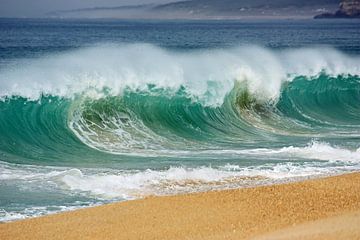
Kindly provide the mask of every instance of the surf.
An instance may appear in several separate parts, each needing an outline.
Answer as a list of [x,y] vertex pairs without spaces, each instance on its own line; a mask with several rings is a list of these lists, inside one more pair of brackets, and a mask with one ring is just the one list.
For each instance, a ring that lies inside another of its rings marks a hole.
[[6,193],[2,200],[8,203],[25,196],[26,201],[15,208],[9,204],[0,209],[0,220],[5,221],[35,216],[122,200],[134,199],[152,195],[165,195],[272,184],[360,170],[360,152],[358,142],[360,135],[360,59],[329,48],[319,47],[277,50],[254,46],[200,50],[171,50],[148,44],[106,44],[38,56],[31,59],[16,59],[13,64],[0,66],[0,187]]
[[297,49],[277,51],[254,46],[225,49],[183,52],[166,50],[147,44],[127,45],[106,45],[83,49],[22,62],[22,69],[0,69],[0,80],[3,87],[0,91],[3,100],[0,104],[3,114],[0,123],[2,138],[1,150],[8,158],[13,155],[19,159],[56,160],[73,159],[73,149],[79,149],[79,159],[89,148],[97,150],[86,156],[98,155],[97,151],[111,155],[118,154],[141,156],[175,156],[190,151],[200,150],[253,148],[255,141],[260,147],[271,141],[278,147],[290,140],[304,142],[314,138],[339,137],[350,134],[354,137],[359,136],[360,108],[359,59],[345,55],[333,49]]

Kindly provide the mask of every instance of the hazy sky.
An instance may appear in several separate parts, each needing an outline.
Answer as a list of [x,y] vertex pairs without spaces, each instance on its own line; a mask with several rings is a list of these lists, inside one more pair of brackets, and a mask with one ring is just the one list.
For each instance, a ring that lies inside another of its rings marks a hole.
[[106,7],[126,5],[134,5],[144,3],[152,3],[169,2],[172,0],[0,0],[0,17],[38,17],[50,11],[63,10],[67,10],[79,8],[95,7],[102,6]]

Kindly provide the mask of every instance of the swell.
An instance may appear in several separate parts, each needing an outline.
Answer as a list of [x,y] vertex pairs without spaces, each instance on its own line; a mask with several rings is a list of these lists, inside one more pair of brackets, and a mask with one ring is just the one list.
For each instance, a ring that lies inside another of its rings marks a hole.
[[360,95],[359,77],[347,76],[330,77],[326,75],[321,75],[313,80],[305,77],[298,77],[291,82],[284,84],[279,99],[260,100],[249,92],[246,84],[237,83],[225,98],[222,106],[204,106],[200,101],[190,97],[185,88],[170,93],[163,89],[158,89],[151,87],[146,91],[125,91],[122,96],[106,97],[99,100],[86,99],[79,107],[71,124],[72,128],[83,141],[96,148],[115,153],[120,153],[147,150],[188,150],[242,148],[254,147],[254,141],[259,146],[269,141],[283,143],[291,139],[318,138],[325,137],[329,135],[340,137],[350,133],[354,134],[358,131],[360,122],[360,109],[359,105]]
[[298,76],[292,82],[284,83],[280,96],[276,101],[259,99],[248,91],[247,85],[238,83],[226,96],[221,106],[207,106],[189,94],[184,86],[176,91],[148,86],[147,90],[134,91],[127,88],[121,96],[107,96],[95,99],[83,94],[73,99],[50,96],[42,96],[37,102],[20,97],[7,98],[0,103],[0,130],[1,134],[0,147],[3,160],[14,159],[18,162],[31,160],[57,164],[61,163],[91,161],[99,157],[111,159],[108,155],[89,149],[88,147],[111,154],[179,156],[192,151],[222,149],[240,149],[265,147],[269,141],[280,147],[292,141],[308,141],[313,138],[342,137],[352,135],[357,138],[360,121],[360,78],[355,76],[345,76],[331,77],[323,74],[314,79]]
[[[57,165],[62,164],[105,161],[120,161],[115,155],[182,158],[197,151],[234,150],[257,148],[281,148],[295,143],[305,146],[311,139],[326,140],[330,138],[359,137],[360,113],[360,96],[359,59],[346,56],[332,49],[306,49],[277,52],[257,47],[186,53],[175,53],[147,45],[129,45],[125,46],[104,46],[53,56],[28,63],[21,69],[0,71],[3,100],[0,104],[0,132],[1,136],[0,145],[1,159],[10,162],[40,162]],[[95,58],[101,53],[108,58]]]
[[[33,101],[20,97],[14,97],[5,98],[0,104],[1,113],[0,118],[0,128],[1,136],[0,143],[1,159],[5,161],[20,163],[24,162],[27,163],[46,162],[49,164],[65,164],[68,159],[74,160],[77,156],[83,155],[86,156],[83,145],[72,133],[69,129],[67,120],[70,101],[62,98],[50,96],[42,96],[38,101]],[[77,154],[73,154],[75,149]]]
[[18,96],[7,97],[0,102],[0,161],[19,164],[32,164],[52,166],[86,166],[98,166],[106,162],[111,164],[119,160],[109,154],[103,153],[88,147],[73,133],[69,126],[69,119],[71,119],[71,106],[75,101],[56,96],[47,96],[43,95],[37,100],[31,100]]

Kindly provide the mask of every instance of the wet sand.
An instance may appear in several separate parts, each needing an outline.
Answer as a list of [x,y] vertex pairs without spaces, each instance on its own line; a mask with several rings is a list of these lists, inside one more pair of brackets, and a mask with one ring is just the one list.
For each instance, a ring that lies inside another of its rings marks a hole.
[[145,199],[123,202],[58,214],[3,224],[0,224],[0,240],[28,239],[144,239],[148,240],[155,239],[260,239],[360,239],[360,172],[346,175],[294,183],[234,190],[230,190],[162,197],[149,197]]

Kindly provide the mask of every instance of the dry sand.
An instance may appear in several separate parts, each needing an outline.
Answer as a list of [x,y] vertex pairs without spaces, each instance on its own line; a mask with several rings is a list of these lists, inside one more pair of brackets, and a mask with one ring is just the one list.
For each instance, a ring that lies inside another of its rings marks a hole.
[[346,213],[332,217],[327,218],[309,222],[295,226],[289,227],[254,238],[252,240],[310,240],[314,239],[319,240],[339,240],[356,239],[360,239],[360,211],[354,212]]
[[31,239],[132,239],[160,239],[164,240],[189,239],[256,239],[260,240],[267,239],[360,239],[360,173],[354,173],[340,176],[288,184],[233,190],[164,197],[152,197],[144,199],[113,204],[9,223],[0,224],[0,240]]

